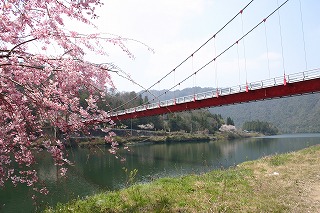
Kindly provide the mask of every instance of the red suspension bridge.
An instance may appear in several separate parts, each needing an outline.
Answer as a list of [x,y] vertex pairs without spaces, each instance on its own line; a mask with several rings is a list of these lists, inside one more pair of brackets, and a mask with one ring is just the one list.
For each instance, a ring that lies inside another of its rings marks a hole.
[[[260,81],[248,82],[236,86],[226,87],[217,87],[206,92],[198,93],[182,97],[177,97],[166,100],[160,100],[158,96],[151,94],[150,89],[172,74],[174,75],[177,69],[187,61],[192,59],[192,67],[194,54],[196,54],[213,39],[214,40],[219,33],[238,16],[242,14],[247,7],[254,1],[252,0],[208,40],[177,66],[149,88],[144,88],[145,92],[150,93],[154,98],[152,103],[145,103],[139,106],[126,108],[125,104],[121,107],[126,109],[110,111],[109,115],[112,120],[122,120],[170,113],[197,109],[227,105],[261,100],[291,96],[312,93],[320,92],[320,68],[312,69],[296,73],[286,74],[283,61],[283,72],[280,77],[275,77]],[[242,36],[218,54],[208,62],[178,83],[174,82],[174,86],[167,90],[164,94],[171,90],[176,89],[179,85],[198,73],[210,64],[214,62],[232,48],[238,45],[241,40],[244,44],[244,38],[257,29],[260,25],[264,24],[267,20],[277,12],[279,13],[280,8],[284,6],[289,0],[286,0],[256,25],[245,33],[242,31]],[[306,68],[307,68],[307,61],[304,37],[303,36],[304,51]],[[283,50],[281,30],[280,19],[279,15],[280,34],[281,40],[282,58],[283,56]],[[301,18],[303,34],[303,23]],[[301,13],[301,2],[299,0],[300,6]]]
[[163,114],[197,109],[211,107],[220,106],[239,103],[269,99],[316,92],[320,92],[320,69],[311,70],[286,76],[287,80],[282,77],[274,78],[265,80],[227,88],[219,88],[215,90],[177,98],[139,106],[110,113],[110,118],[113,120],[122,120]]

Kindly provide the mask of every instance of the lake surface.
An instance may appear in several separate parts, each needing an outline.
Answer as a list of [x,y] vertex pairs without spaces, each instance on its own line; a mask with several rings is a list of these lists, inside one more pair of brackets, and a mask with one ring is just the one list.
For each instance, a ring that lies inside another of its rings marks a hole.
[[[95,193],[122,188],[126,186],[128,171],[126,174],[124,167],[127,171],[138,170],[135,181],[139,183],[148,182],[161,177],[186,175],[203,173],[214,169],[227,168],[238,164],[245,161],[257,159],[267,155],[282,153],[298,150],[320,143],[320,134],[294,134],[292,135],[283,135],[227,141],[198,142],[186,143],[148,144],[148,143],[130,146],[130,152],[123,150],[119,153],[126,158],[126,162],[121,162],[112,155],[108,153],[107,148],[91,149],[74,148],[68,150],[69,157],[75,165],[70,167],[67,174],[68,178],[62,178],[58,175],[56,167],[52,165],[50,157],[44,154],[41,155],[41,160],[37,166],[37,170],[42,181],[44,181],[50,192],[47,196],[40,196],[37,200],[38,208],[42,209],[47,205],[53,206],[58,202],[65,202],[80,197],[84,197]],[[34,212],[36,209],[31,198],[34,193],[32,189],[22,186],[14,187],[9,183],[5,188],[0,190],[0,212]]]

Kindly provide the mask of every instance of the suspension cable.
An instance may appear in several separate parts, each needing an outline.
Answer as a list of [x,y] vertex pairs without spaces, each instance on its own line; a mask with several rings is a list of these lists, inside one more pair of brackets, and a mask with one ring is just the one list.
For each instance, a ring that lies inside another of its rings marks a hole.
[[[213,67],[214,69],[213,82],[215,82],[216,85],[217,81],[216,83],[216,76],[217,78],[216,74],[216,70],[217,66],[216,67],[216,62],[215,62]],[[217,55],[216,50],[216,38],[215,37],[217,36],[214,36],[213,44],[214,46],[214,57],[215,59]]]
[[[247,78],[247,74],[246,59],[246,53],[245,44],[245,40],[243,36],[242,42],[243,44],[243,48],[244,62],[244,66],[246,81],[246,90],[248,90],[247,86],[248,88],[247,82],[248,82]],[[240,11],[241,15],[241,19],[242,33],[244,35],[244,28],[243,21],[243,17],[242,13],[243,15],[243,10]]]
[[300,12],[301,23],[302,31],[303,40],[304,50],[305,65],[306,69],[305,67],[306,71],[308,68],[307,60],[306,51],[305,36],[304,30],[304,26],[302,12],[301,0],[299,0]]
[[264,23],[265,35],[266,46],[267,54],[267,59],[269,78],[271,77],[270,70],[270,62],[269,55],[268,40],[267,36],[266,21],[268,19],[263,19]]
[[[209,61],[201,67],[194,73],[188,76],[177,84],[176,84],[172,87],[168,89],[157,97],[156,98],[158,99],[169,91],[170,91],[187,80],[198,72],[205,68],[206,67],[214,61],[215,61],[224,54],[235,45],[235,44],[243,39],[260,25],[264,22],[262,20],[250,30],[234,43],[232,44],[211,60]],[[240,11],[219,30],[209,39],[195,51],[188,57],[184,60],[177,66],[158,81],[148,88],[144,90],[145,91],[140,94],[142,94],[146,92],[150,93],[149,89],[150,90],[153,87],[158,83],[159,83],[176,69],[178,68],[197,52],[218,34],[240,14],[241,14],[241,11]],[[271,16],[276,12],[290,0],[287,0],[284,2],[268,15],[266,18],[267,19]],[[254,0],[251,0],[242,10],[242,12],[251,4]],[[125,105],[135,99],[134,97],[133,99],[122,105],[121,106]],[[141,85],[139,86],[143,88]],[[118,109],[119,107],[115,108]]]
[[[155,83],[150,86],[151,87],[146,88],[142,87],[142,86],[131,79],[130,79],[127,77],[124,78],[128,80],[129,80],[135,84],[136,84],[144,90],[141,94],[148,93],[157,98],[158,98],[164,94],[162,94],[157,97],[153,94],[150,91],[150,89],[154,87],[155,85],[159,83],[173,72],[188,60],[196,53],[201,49],[218,34],[232,22],[240,13],[239,11],[234,17],[233,17],[221,28],[211,37],[197,49],[189,56],[185,59],[172,70]],[[113,110],[116,110],[129,103],[136,99],[139,96],[137,95],[138,96],[134,98],[125,103],[118,107]],[[251,0],[242,10],[243,11],[255,0]]]
[[193,76],[193,92],[194,100],[195,102],[195,98],[196,90],[195,92],[196,78],[196,73],[194,73],[194,60],[194,56],[192,54],[191,62],[192,68],[191,66],[192,72],[193,73],[195,74]]
[[241,79],[240,78],[241,74],[240,63],[239,48],[239,42],[238,41],[236,42],[237,46],[237,51],[238,65],[238,76],[239,80],[238,78],[239,82],[239,86],[241,83]]
[[[174,104],[176,104],[176,97],[175,93],[176,95],[176,90],[172,91],[174,92]],[[175,74],[176,76],[175,72],[176,74],[175,69],[173,73],[174,73],[174,86],[175,84]]]
[[[278,15],[279,26],[280,32],[280,40],[281,44],[282,60],[283,69],[284,77],[284,85],[286,85],[286,74],[285,69],[284,54],[283,43],[282,32],[281,23],[280,14],[279,10],[277,11]],[[279,5],[279,4],[278,0],[277,1],[277,5]]]
[[[188,60],[201,49],[209,42],[218,34],[232,22],[240,13],[239,11],[234,17],[233,17],[221,28],[211,37],[197,49],[190,55],[179,64],[172,70],[160,79],[159,81],[161,81],[169,75],[175,70],[178,68]],[[240,11],[244,11],[254,0],[252,0]],[[146,90],[153,88],[156,83],[152,85]]]
[[[247,36],[252,32],[259,26],[263,23],[264,23],[264,20],[262,20],[239,39],[224,50],[214,58],[209,61],[197,70],[196,72],[198,72],[202,70],[210,64],[215,61],[229,50],[240,41]],[[265,19],[267,19],[270,17],[282,7],[290,0],[287,0],[284,2],[268,15]],[[180,84],[184,82],[194,75],[194,73],[192,73],[192,74],[186,77],[186,78],[179,82],[179,84]],[[178,84],[176,85],[175,85],[166,91],[170,91],[173,89],[178,86]],[[161,97],[164,93],[161,95],[160,95]]]
[[[215,74],[216,86],[217,90],[219,86],[218,75],[218,65],[217,60],[215,60]],[[216,58],[215,59],[217,59],[217,55]]]

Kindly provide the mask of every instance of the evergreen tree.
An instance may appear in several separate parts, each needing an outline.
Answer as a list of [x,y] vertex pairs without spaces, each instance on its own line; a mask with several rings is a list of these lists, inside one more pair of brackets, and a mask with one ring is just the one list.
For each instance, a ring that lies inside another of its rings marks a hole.
[[270,123],[257,120],[253,121],[246,121],[243,125],[242,129],[244,130],[257,132],[262,133],[266,135],[274,135],[278,133],[279,132],[277,128],[271,124]]
[[227,121],[226,124],[229,125],[233,125],[234,127],[234,121],[229,117],[227,117]]

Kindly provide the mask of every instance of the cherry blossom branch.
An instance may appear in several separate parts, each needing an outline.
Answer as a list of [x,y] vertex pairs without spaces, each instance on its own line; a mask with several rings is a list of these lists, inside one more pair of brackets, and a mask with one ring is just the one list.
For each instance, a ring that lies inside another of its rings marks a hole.
[[13,50],[14,52],[14,48],[15,49],[22,45],[32,41],[37,40],[37,38],[32,38],[32,39],[25,41],[15,46],[8,52],[7,56],[8,58]]
[[[94,26],[89,18],[97,18],[94,6],[103,4],[100,0],[76,1],[51,0],[41,1],[1,1],[0,40],[4,50],[0,50],[0,136],[0,159],[7,159],[0,166],[0,185],[4,185],[9,179],[14,184],[20,183],[32,186],[39,180],[36,172],[27,168],[35,162],[33,147],[44,148],[51,154],[55,165],[63,165],[68,162],[64,156],[63,143],[57,138],[50,137],[40,144],[34,142],[41,137],[44,127],[51,126],[58,129],[64,134],[63,139],[80,131],[88,133],[91,128],[99,128],[101,124],[110,126],[112,121],[108,118],[108,112],[98,109],[98,102],[104,99],[106,85],[114,87],[111,77],[109,72],[114,72],[130,79],[126,73],[113,69],[112,64],[95,64],[83,59],[87,50],[100,55],[107,55],[101,42],[109,42],[118,46],[132,58],[135,58],[126,46],[125,42],[134,41],[144,45],[153,51],[148,45],[133,39],[123,38],[119,36],[108,38],[101,33],[85,35],[64,29],[66,19],[71,19],[90,26]],[[64,52],[50,56],[46,55],[45,49],[52,47],[57,47]],[[31,43],[41,45],[42,53],[33,53],[33,49],[28,49]],[[80,94],[85,89],[89,96],[85,100],[87,106],[81,105]],[[117,143],[112,143],[112,133],[105,140],[111,143],[111,152],[117,151]],[[15,172],[14,168],[15,164],[21,165],[21,170]],[[62,168],[61,173],[63,176],[67,170]],[[39,190],[39,192],[47,193],[47,189]],[[73,43],[73,38],[80,39]]]

